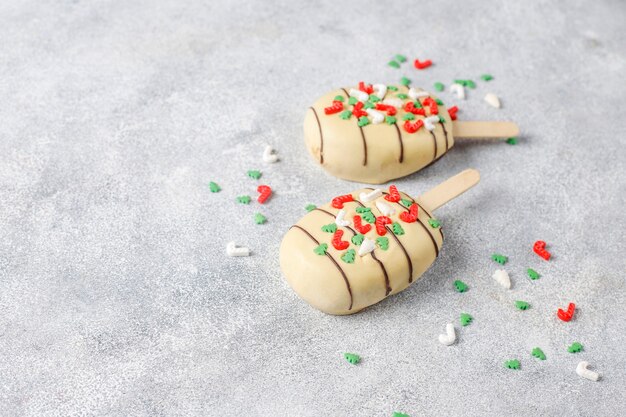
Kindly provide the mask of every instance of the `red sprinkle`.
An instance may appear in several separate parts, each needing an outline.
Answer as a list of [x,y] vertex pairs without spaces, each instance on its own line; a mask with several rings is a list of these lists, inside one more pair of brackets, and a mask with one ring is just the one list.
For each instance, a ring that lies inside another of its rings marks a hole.
[[260,204],[264,204],[267,199],[271,196],[272,192],[271,188],[269,186],[265,185],[259,185],[257,189],[257,190],[260,194],[257,200]]
[[456,113],[458,112],[458,108],[457,106],[453,106],[453,107],[448,108],[448,112],[451,118],[452,121],[457,120],[457,116]]
[[551,255],[548,251],[545,250],[546,244],[546,242],[542,241],[536,241],[533,247],[533,251],[538,255],[547,261],[550,259]]
[[428,98],[424,99],[423,104],[429,106],[429,108],[431,115],[437,115],[438,113],[438,107],[436,101],[430,97],[426,97]]
[[343,235],[344,231],[340,229],[336,230],[333,236],[332,243],[336,250],[344,250],[348,248],[350,244],[348,241],[342,241],[341,238]]
[[407,223],[411,223],[416,221],[418,217],[418,205],[414,202],[410,207],[408,212],[403,212],[399,214],[400,219]]
[[422,108],[417,108],[415,107],[413,101],[409,101],[405,104],[404,109],[406,111],[412,113],[412,114],[425,116],[425,110]]
[[385,200],[392,202],[396,202],[400,201],[401,197],[395,185],[391,185],[389,188],[389,194],[384,196]]
[[558,318],[565,322],[569,322],[572,318],[575,311],[575,304],[573,303],[569,303],[567,311],[565,311],[559,308],[557,312],[557,314]]
[[372,94],[374,90],[373,91],[373,86],[370,84],[366,86],[364,82],[362,81],[360,81],[358,86],[359,90],[364,92],[368,94]]
[[335,208],[342,209],[344,204],[344,203],[354,201],[353,196],[350,194],[346,195],[344,195],[336,197],[332,200],[331,205]]
[[431,66],[432,65],[432,61],[431,60],[419,61],[419,59],[414,60],[414,64],[415,68],[420,69],[424,69]]
[[421,119],[414,122],[413,122],[406,120],[403,126],[405,130],[409,133],[414,133],[418,131],[423,125],[423,121]]
[[376,218],[375,224],[378,235],[383,236],[386,234],[387,230],[385,227],[386,224],[390,224],[393,222],[392,221],[389,217],[385,216],[380,216]]
[[359,233],[364,234],[368,233],[371,229],[372,228],[371,224],[362,224],[362,220],[360,216],[356,215],[355,215],[353,219],[354,225],[356,229],[357,229]]
[[343,110],[343,103],[340,101],[336,101],[335,99],[332,106],[324,108],[325,115],[329,115],[337,113]]
[[358,102],[353,106],[353,110],[352,112],[355,117],[358,117],[367,116],[367,112],[363,111],[362,109],[364,105],[363,102]]

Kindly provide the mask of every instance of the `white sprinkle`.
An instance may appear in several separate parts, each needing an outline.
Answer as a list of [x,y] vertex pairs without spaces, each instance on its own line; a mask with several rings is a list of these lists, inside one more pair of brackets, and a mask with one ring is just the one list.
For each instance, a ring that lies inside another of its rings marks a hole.
[[348,226],[350,225],[350,221],[344,219],[346,214],[346,210],[342,209],[336,214],[335,224],[342,227]]
[[412,99],[414,100],[418,98],[424,97],[428,97],[430,95],[428,92],[424,91],[419,91],[412,87],[411,87],[408,92],[408,96]]
[[457,98],[461,99],[465,99],[465,90],[463,85],[457,83],[453,83],[449,88],[451,93],[452,93],[456,94]]
[[249,248],[245,247],[237,247],[235,243],[236,242],[229,242],[226,247],[226,251],[228,256],[234,257],[249,256],[250,252]]
[[423,119],[425,128],[430,131],[432,131],[436,128],[435,123],[437,123],[440,121],[439,116],[433,115]]
[[368,193],[361,193],[360,196],[360,200],[363,202],[370,202],[374,200],[382,195],[382,190],[380,189],[376,189]]
[[371,109],[367,109],[366,111],[368,115],[372,118],[372,123],[375,124],[379,124],[385,121],[385,115],[379,111]]
[[270,145],[266,145],[262,157],[264,162],[269,163],[274,163],[278,161],[278,156]]
[[439,337],[439,342],[447,346],[451,345],[456,341],[456,337],[454,325],[452,323],[448,323],[446,326],[446,334],[440,334]]
[[374,95],[375,95],[380,99],[382,100],[386,94],[387,90],[387,89],[386,85],[382,84],[375,84],[373,85]]
[[503,287],[507,289],[511,289],[511,283],[509,275],[507,271],[503,269],[501,270],[496,270],[493,275],[493,278]]
[[383,215],[388,216],[395,213],[395,209],[393,207],[382,201],[376,201],[376,206],[380,211]]
[[582,377],[592,381],[598,381],[599,377],[600,377],[599,373],[592,371],[586,368],[590,365],[585,361],[581,361],[577,366],[576,371],[577,374]]
[[490,105],[495,108],[500,108],[501,106],[499,98],[494,94],[492,93],[487,93],[489,94],[485,95],[484,100]]
[[362,257],[366,255],[374,250],[376,246],[374,241],[366,238],[365,237],[362,243],[359,248],[358,255]]
[[350,89],[349,94],[351,97],[355,97],[359,101],[364,102],[368,100],[370,96],[366,93],[362,91],[355,89],[351,88],[353,89]]
[[403,107],[403,101],[397,98],[389,98],[383,100],[382,103],[386,105],[390,105],[396,108],[399,108]]

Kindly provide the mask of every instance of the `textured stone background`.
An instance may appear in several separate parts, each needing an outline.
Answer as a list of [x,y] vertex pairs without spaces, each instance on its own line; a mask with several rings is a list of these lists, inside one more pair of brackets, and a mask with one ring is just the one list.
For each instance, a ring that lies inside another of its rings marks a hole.
[[[443,1],[273,2],[153,1],[26,1],[0,3],[0,415],[45,415],[388,416],[395,410],[418,415],[557,415],[614,416],[626,414],[626,391],[625,192],[626,5],[622,0],[550,2]],[[519,144],[463,142],[429,169],[396,182],[401,188],[418,194],[468,166],[480,169],[483,177],[481,185],[439,211],[447,237],[441,256],[423,278],[408,290],[354,317],[330,317],[307,307],[280,278],[277,253],[282,233],[303,214],[306,203],[318,203],[357,187],[326,175],[305,152],[300,125],[307,105],[330,88],[362,81],[396,82],[404,74],[423,87],[460,77],[476,79],[486,71],[496,79],[469,92],[468,100],[459,103],[446,92],[441,98],[462,107],[462,120],[517,120],[524,133]],[[265,226],[254,226],[251,215],[260,207],[235,204],[237,194],[255,194],[256,183],[244,174],[257,167],[277,194],[263,210],[270,220]],[[513,289],[505,292],[490,277],[496,265],[488,258],[495,250],[509,255]],[[462,330],[456,346],[439,345],[437,335],[464,310],[476,321]],[[406,64],[400,71],[384,66],[398,52],[434,60],[437,65],[420,73]],[[226,258],[224,244],[232,239],[253,248],[252,258]],[[596,384],[574,374],[577,362],[587,359],[603,376]],[[537,238],[548,241],[555,258],[547,264],[529,251]],[[571,301],[580,307],[573,322],[566,324],[555,319],[555,310]],[[260,159],[265,142],[280,152],[281,162],[267,167]],[[481,100],[488,91],[500,95],[504,109],[492,109]],[[340,355],[345,351],[361,353],[364,362],[352,367]],[[461,278],[471,286],[467,294],[454,293],[451,281]],[[511,306],[514,299],[529,300],[533,309],[521,313]],[[535,267],[544,277],[533,283],[525,277],[526,267]],[[521,371],[503,369],[504,359],[520,358]],[[584,344],[584,353],[569,354],[565,347],[575,340]],[[528,354],[537,345],[549,358],[542,363]],[[212,195],[206,186],[213,179],[224,191]]]

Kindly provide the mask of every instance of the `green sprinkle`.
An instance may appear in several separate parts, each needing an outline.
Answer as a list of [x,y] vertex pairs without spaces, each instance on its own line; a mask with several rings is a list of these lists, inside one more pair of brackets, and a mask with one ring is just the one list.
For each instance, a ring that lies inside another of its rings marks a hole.
[[361,358],[359,355],[352,353],[344,353],[344,357],[349,363],[354,365],[358,364],[361,360]]
[[369,94],[369,99],[367,99],[373,103],[376,103],[380,101],[381,99],[375,95],[371,94],[370,96]]
[[428,219],[428,221],[429,225],[433,228],[437,228],[440,227],[441,223],[437,219],[431,218],[432,219]]
[[394,68],[398,69],[400,68],[400,64],[394,60],[390,60],[387,65]]
[[376,219],[374,214],[370,211],[369,212],[365,212],[361,214],[362,219],[371,224],[375,223],[375,221]]
[[327,249],[328,249],[328,245],[327,243],[323,243],[318,246],[314,248],[314,252],[318,255],[326,255]]
[[445,87],[445,85],[443,83],[439,82],[435,82],[434,85],[435,90],[439,92],[440,92],[444,91]]
[[360,234],[357,234],[353,236],[351,240],[354,245],[360,246],[362,243],[364,239],[364,235]]
[[341,256],[341,258],[344,262],[349,263],[349,264],[354,263],[356,253],[354,249],[349,249],[345,254]]
[[238,196],[236,199],[238,203],[243,204],[249,204],[251,200],[251,197],[247,195],[241,195],[243,196]]
[[331,233],[335,233],[335,232],[337,229],[337,225],[334,223],[329,223],[331,224],[323,225],[320,229],[324,232]]
[[352,115],[352,112],[349,110],[345,110],[341,112],[339,116],[340,116],[341,119],[346,120],[350,119]]
[[436,97],[435,102],[439,105],[444,105],[443,101],[441,99],[437,98]]
[[388,86],[387,85],[387,89],[391,91],[398,91],[398,88],[395,86],[390,86],[392,85]]
[[370,212],[371,210],[371,209],[367,207],[363,207],[359,206],[358,208],[357,206],[355,211],[360,214],[361,213]]
[[508,261],[508,257],[500,254],[493,254],[491,257],[492,260],[500,264],[500,265],[504,265]]
[[493,80],[493,76],[489,74],[482,74],[480,78],[484,81],[489,81]]
[[248,172],[247,170],[247,175],[251,178],[252,178],[256,180],[260,179],[262,174],[261,173],[260,171],[256,170],[249,170]]
[[504,364],[505,367],[509,369],[519,370],[520,368],[520,364],[519,360],[515,359],[507,361]]
[[513,145],[517,144],[518,140],[517,137],[511,137],[506,140],[507,145],[508,144]]
[[394,222],[391,227],[392,227],[392,230],[395,235],[404,235],[405,233],[404,229],[402,227],[399,223],[395,222]]
[[411,200],[402,198],[400,201],[402,205],[406,207],[406,208],[410,208],[413,203]]
[[455,79],[453,82],[457,84],[459,84],[465,87],[467,86],[467,81],[465,80],[459,79]]
[[316,205],[312,204],[308,204],[305,208],[306,211],[309,212],[317,208]]
[[522,310],[526,310],[530,308],[530,304],[524,301],[518,300],[519,301],[515,301],[515,305],[518,309]]
[[398,412],[394,412],[392,416],[393,417],[410,417],[410,415],[404,413]]
[[365,116],[361,116],[358,120],[358,126],[361,127],[366,126],[370,123],[368,118]]
[[[366,103],[365,101],[363,108],[366,109],[371,109],[375,108],[375,106],[372,102],[368,101]],[[364,115],[363,117],[365,117]]]
[[528,275],[531,280],[536,280],[540,278],[540,274],[534,270],[528,267],[527,272]]
[[535,347],[531,352],[532,356],[541,360],[546,360],[546,357],[544,353],[539,347]]
[[344,102],[344,97],[342,95],[338,95],[334,97],[334,101]]
[[571,353],[577,353],[582,351],[583,350],[583,346],[582,344],[578,342],[574,342],[573,344],[568,347],[568,352]]
[[210,182],[209,185],[210,190],[212,193],[216,193],[220,191],[222,191],[221,190],[220,186],[216,183],[214,182]]
[[396,117],[395,116],[391,116],[387,115],[386,117],[385,115],[385,121],[388,125],[392,125],[396,123],[397,121]]
[[409,96],[403,93],[399,93],[395,95],[397,96],[397,97],[403,100],[407,99],[408,97]]
[[403,115],[402,119],[405,121],[410,120],[414,120],[415,118],[415,116],[411,113],[407,113]]
[[400,82],[403,86],[408,87],[411,83],[411,81],[406,77],[402,77],[400,81]]
[[355,97],[350,97],[348,100],[348,104],[351,105],[355,105],[358,101]]
[[446,121],[444,117],[440,115],[439,114],[439,119],[440,123],[446,123]]
[[468,286],[464,282],[459,280],[455,280],[454,283],[454,285],[457,291],[461,293],[465,292],[468,290]]
[[378,237],[376,240],[376,244],[383,250],[387,250],[389,246],[389,241],[387,237]]
[[255,223],[259,225],[263,224],[267,222],[267,218],[262,214],[260,213],[256,213],[254,219]]
[[420,101],[418,100],[417,100],[413,102],[414,107],[417,108],[423,108],[423,107]]
[[466,80],[467,86],[468,87],[472,89],[475,89],[476,87],[476,85],[474,81],[470,80]]
[[471,323],[473,319],[471,315],[467,313],[461,313],[460,317],[460,321],[461,325],[465,327]]
[[395,60],[401,63],[402,63],[406,62],[407,58],[404,55],[398,54],[395,55]]

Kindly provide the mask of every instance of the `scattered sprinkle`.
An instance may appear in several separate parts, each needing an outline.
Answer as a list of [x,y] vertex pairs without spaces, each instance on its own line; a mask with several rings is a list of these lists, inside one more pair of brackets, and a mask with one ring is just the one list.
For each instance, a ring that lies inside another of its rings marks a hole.
[[522,310],[526,310],[530,308],[530,304],[524,301],[518,300],[516,302],[515,300],[515,305],[518,309]]
[[582,351],[583,350],[583,346],[582,344],[578,342],[574,342],[573,344],[569,346],[567,350],[568,350],[569,353],[577,353]]
[[504,364],[505,367],[509,369],[519,370],[520,368],[520,364],[519,360],[515,359],[507,361]]
[[394,60],[390,60],[387,65],[394,68],[398,69],[400,68],[400,64],[396,61]]
[[415,119],[415,116],[411,113],[407,113],[403,115],[402,119],[405,121],[411,121]]
[[500,254],[492,254],[491,259],[501,265],[503,265],[507,263],[508,259],[508,257]]
[[405,231],[404,230],[400,224],[396,222],[394,222],[391,226],[392,230],[395,235],[404,235]]
[[271,195],[272,193],[271,187],[270,187],[266,185],[259,185],[257,188],[257,192],[259,192],[260,193],[258,199],[257,197],[257,201],[261,204],[264,204]]
[[335,232],[337,229],[337,225],[334,223],[329,223],[331,224],[323,225],[320,229],[324,232],[331,233],[335,233]]
[[450,92],[456,95],[457,98],[461,99],[465,99],[465,93],[464,86],[460,84],[456,83],[453,83],[449,88]]
[[376,243],[378,247],[383,250],[387,250],[389,246],[389,241],[387,237],[379,237],[376,239]]
[[395,116],[387,116],[389,115],[385,116],[385,122],[390,125],[396,124],[397,120]]
[[395,60],[401,63],[402,63],[406,62],[407,58],[404,55],[398,54],[395,55]]
[[262,174],[260,171],[256,170],[249,170],[248,172],[247,170],[247,175],[251,178],[255,179],[256,180],[260,179]]
[[437,228],[440,227],[441,223],[437,219],[431,218],[432,219],[428,219],[428,221],[429,225],[433,228]]
[[415,68],[421,70],[429,67],[432,65],[432,61],[430,60],[419,61],[419,59],[415,59],[414,64]]
[[361,214],[362,219],[371,224],[375,223],[376,219],[375,215],[370,211],[369,212],[365,212]]
[[443,83],[439,82],[435,82],[434,85],[435,90],[439,92],[440,92],[444,91],[445,87],[445,85]]
[[387,89],[391,91],[398,91],[398,88],[395,86],[387,86]]
[[592,371],[586,368],[590,365],[585,361],[581,361],[577,366],[576,371],[577,374],[582,377],[592,381],[598,381],[598,380],[600,376],[597,372]]
[[404,413],[398,412],[394,412],[392,416],[393,417],[410,417],[410,415]]
[[376,247],[375,243],[372,240],[365,238],[359,248],[358,255],[360,256],[364,256],[372,252]]
[[470,314],[466,313],[461,313],[460,317],[460,321],[461,325],[465,327],[466,326],[470,324],[472,322],[473,318]]
[[356,253],[354,249],[349,249],[346,253],[341,256],[341,258],[344,262],[349,263],[354,263]]
[[396,94],[396,97],[402,100],[404,100],[408,98],[408,95],[403,93],[400,93]]
[[344,110],[339,116],[341,119],[346,120],[350,119],[352,115],[352,112],[349,110]]
[[350,97],[348,101],[348,104],[351,105],[355,105],[358,101],[356,97]]
[[313,210],[317,208],[316,205],[312,204],[308,204],[305,208],[305,209],[307,212],[311,212]]
[[249,256],[250,252],[249,248],[245,247],[237,247],[235,243],[236,242],[229,242],[226,247],[226,251],[228,256],[232,257],[236,257]]
[[354,365],[358,364],[361,360],[361,358],[359,355],[352,353],[344,353],[344,357],[349,363]]
[[531,352],[532,356],[533,356],[541,360],[546,360],[546,357],[544,353],[539,347],[535,347]]
[[453,344],[456,340],[456,335],[455,331],[454,326],[451,322],[446,325],[446,334],[440,334],[438,338],[440,343],[445,344],[443,345],[449,346]]
[[370,123],[368,118],[364,116],[363,116],[358,119],[358,126],[361,127],[367,126]]
[[278,161],[278,156],[270,145],[267,145],[264,150],[262,157],[263,161],[266,163],[274,163]]
[[408,199],[401,199],[400,201],[402,205],[408,208],[412,205],[412,201]]
[[238,203],[243,204],[249,204],[251,200],[251,197],[247,195],[241,195],[243,196],[238,196],[236,199]]
[[537,255],[541,257],[545,260],[547,261],[550,259],[551,255],[545,248],[546,246],[546,242],[544,241],[539,240],[534,243],[533,250]]
[[267,218],[262,214],[260,213],[256,213],[254,219],[255,223],[259,225],[263,224],[267,222]]
[[356,207],[355,211],[360,214],[362,213],[369,212],[372,210],[368,207],[364,207],[358,206],[360,207]]
[[536,280],[540,278],[540,274],[533,269],[532,268],[528,268],[527,271],[527,273],[530,279],[532,280]]
[[362,243],[364,239],[364,235],[359,233],[357,234],[355,234],[351,239],[352,243],[358,246],[360,246]]
[[480,78],[484,81],[489,81],[493,80],[493,76],[489,74],[482,74]]
[[509,275],[507,271],[502,269],[503,270],[496,270],[492,276],[496,281],[499,284],[503,287],[507,289],[511,289],[511,283]]
[[516,137],[511,137],[506,140],[506,142],[507,144],[514,145],[518,143],[518,138]]
[[569,302],[567,311],[565,311],[559,308],[557,312],[557,314],[558,318],[565,322],[569,322],[572,318],[575,311],[575,305],[574,303],[570,303]]
[[404,86],[408,87],[411,83],[411,81],[406,77],[402,77],[400,81],[400,83]]
[[314,248],[314,252],[318,255],[325,255],[327,251],[328,247],[328,244],[326,243],[321,243],[320,245]]
[[468,289],[468,288],[467,284],[462,281],[458,280],[455,280],[454,282],[454,286],[458,292],[462,293],[467,291]]
[[496,95],[492,93],[489,93],[485,95],[484,100],[491,106],[495,108],[500,108],[501,104],[499,99]]
[[210,182],[209,185],[210,190],[212,193],[216,193],[220,191],[221,191],[221,187],[216,183],[214,182]]
[[340,95],[336,95],[338,96],[335,96],[333,100],[336,101],[344,102],[345,99],[344,96]]

